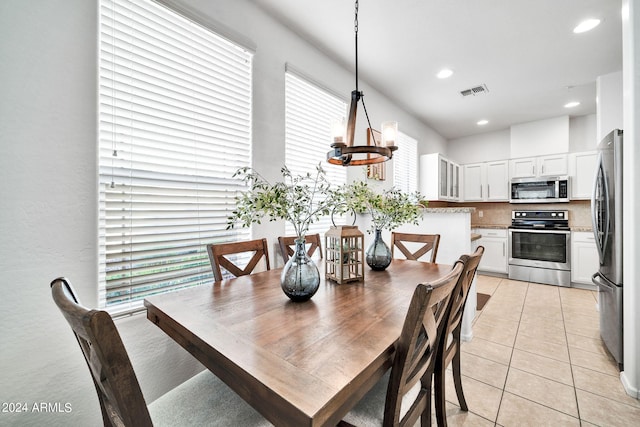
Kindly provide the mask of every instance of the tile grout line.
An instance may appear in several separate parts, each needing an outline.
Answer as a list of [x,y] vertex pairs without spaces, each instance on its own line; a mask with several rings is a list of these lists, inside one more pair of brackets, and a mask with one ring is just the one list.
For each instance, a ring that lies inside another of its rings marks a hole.
[[[499,417],[506,389],[506,385],[508,380],[514,353],[516,340],[517,340],[518,332],[519,331],[522,318],[522,314],[524,309],[524,303],[529,288],[529,284],[527,282],[527,289],[524,296],[524,300],[522,302],[522,307],[518,321],[518,327],[511,346],[511,354],[509,359],[509,363],[507,367],[507,371],[502,389],[500,400],[496,414],[496,417],[494,426],[498,425],[497,421]],[[500,282],[498,287],[502,286],[504,279],[500,281]]]
[[559,296],[562,321],[566,343],[566,348],[568,357],[573,387],[573,390],[576,404],[576,408],[580,425],[582,425],[583,421],[581,417],[579,400],[578,400],[576,383],[575,382],[575,378],[572,360],[571,352],[569,348],[569,339],[567,335],[568,334],[565,322],[566,322],[563,301],[563,297],[558,287],[558,296]]

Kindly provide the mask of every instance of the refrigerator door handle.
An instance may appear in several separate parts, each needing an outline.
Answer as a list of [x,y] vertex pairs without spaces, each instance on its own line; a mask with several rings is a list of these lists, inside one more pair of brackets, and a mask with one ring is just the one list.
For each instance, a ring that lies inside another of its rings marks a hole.
[[604,288],[604,290],[612,292],[615,288],[615,285],[614,285],[605,277],[599,272],[597,272],[592,275],[592,282],[600,288]]
[[[600,264],[604,263],[604,253],[608,239],[609,229],[609,216],[608,185],[604,168],[603,154],[599,153],[597,161],[597,167],[594,182],[591,203],[592,225],[599,257]],[[598,187],[601,190],[600,199],[598,199]],[[598,216],[601,211],[602,217]]]

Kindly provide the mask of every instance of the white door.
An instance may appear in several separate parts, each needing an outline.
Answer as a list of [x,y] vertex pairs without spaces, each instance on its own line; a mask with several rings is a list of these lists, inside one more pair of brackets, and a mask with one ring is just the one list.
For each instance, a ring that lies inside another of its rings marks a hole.
[[509,200],[509,195],[508,161],[491,162],[487,163],[486,168],[486,177],[487,189],[486,200],[495,201],[505,201]]
[[485,165],[481,163],[473,164],[464,165],[464,201],[483,201],[483,170]]
[[590,199],[592,194],[595,176],[597,161],[597,151],[590,151],[592,152],[575,153],[571,155],[571,199]]
[[538,158],[538,165],[539,163],[538,172],[538,176],[552,176],[567,175],[568,171],[568,163],[566,154],[558,154],[560,155],[545,156]]
[[521,159],[514,159],[510,161],[511,174],[511,178],[515,178],[532,177],[536,176],[536,158],[523,158]]

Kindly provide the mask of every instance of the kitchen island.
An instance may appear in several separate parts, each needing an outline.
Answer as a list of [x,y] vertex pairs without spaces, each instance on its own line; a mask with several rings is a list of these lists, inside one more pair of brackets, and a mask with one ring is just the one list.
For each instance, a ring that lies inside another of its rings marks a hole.
[[[472,253],[471,234],[471,214],[475,211],[475,207],[427,208],[423,210],[422,218],[418,224],[405,224],[394,231],[409,233],[434,234],[441,234],[437,258],[437,262],[452,265],[463,254],[468,254]],[[475,316],[476,301],[476,287],[474,278],[468,297],[463,318],[461,337],[464,341],[472,340],[472,322]],[[370,231],[370,216],[366,214],[358,214],[356,224],[362,231]],[[389,246],[391,242],[391,232],[383,229],[382,238]],[[373,233],[367,232],[365,236],[365,249],[373,242]],[[399,258],[403,256],[397,250],[394,255]]]

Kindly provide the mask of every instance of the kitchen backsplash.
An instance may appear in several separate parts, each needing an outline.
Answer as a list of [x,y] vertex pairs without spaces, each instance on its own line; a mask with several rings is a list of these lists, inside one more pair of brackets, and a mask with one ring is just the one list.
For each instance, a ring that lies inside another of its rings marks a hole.
[[580,200],[567,203],[533,204],[511,204],[506,202],[458,203],[429,202],[429,207],[438,207],[436,203],[443,203],[443,206],[456,207],[473,207],[477,209],[472,213],[471,222],[474,226],[479,226],[502,225],[507,226],[511,224],[511,214],[513,210],[569,210],[569,226],[578,228],[591,228],[591,221],[590,200]]

